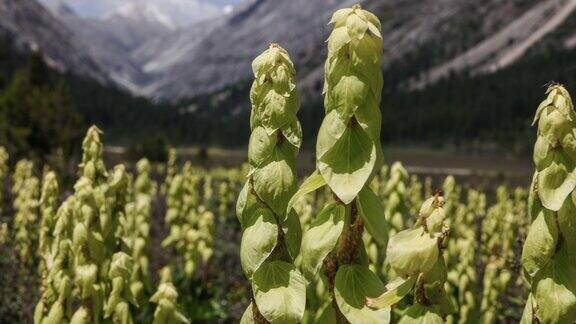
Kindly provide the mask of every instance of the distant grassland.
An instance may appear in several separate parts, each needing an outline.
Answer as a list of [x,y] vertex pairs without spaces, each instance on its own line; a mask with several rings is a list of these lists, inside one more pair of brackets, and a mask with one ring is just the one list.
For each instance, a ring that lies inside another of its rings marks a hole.
[[[441,179],[448,175],[452,175],[468,185],[478,185],[491,187],[503,183],[514,185],[527,186],[532,178],[533,166],[532,158],[528,156],[521,157],[505,155],[498,152],[484,153],[473,153],[449,149],[437,149],[425,147],[399,146],[384,146],[386,163],[390,164],[399,160],[411,174]],[[194,164],[208,168],[223,167],[238,167],[247,161],[247,148],[230,148],[189,146],[177,148],[179,156],[182,160],[190,161]],[[315,156],[313,151],[305,150],[299,155],[297,163],[298,174],[308,174],[314,170]],[[126,160],[125,154],[126,149],[122,147],[106,147],[106,159],[119,163]],[[206,152],[202,158],[201,151]]]

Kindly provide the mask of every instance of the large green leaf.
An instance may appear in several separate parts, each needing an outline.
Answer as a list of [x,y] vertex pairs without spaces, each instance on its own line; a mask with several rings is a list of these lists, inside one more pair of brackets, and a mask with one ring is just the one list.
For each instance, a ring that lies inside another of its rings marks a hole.
[[320,127],[316,147],[316,154],[317,160],[321,159],[336,143],[342,136],[347,129],[346,125],[336,110],[331,110],[325,117]]
[[261,107],[259,109],[262,120],[262,124],[266,129],[268,133],[270,133],[286,125],[289,121],[286,117],[286,113],[295,109],[299,104],[299,100],[296,95],[285,96],[283,93],[277,92],[277,90],[270,90],[265,95],[262,101]]
[[571,199],[567,199],[562,207],[557,214],[558,222],[558,226],[564,240],[567,246],[570,251],[576,251],[576,207],[575,203],[576,195],[576,190],[571,195]]
[[538,169],[542,169],[549,165],[552,159],[553,155],[554,154],[550,154],[551,145],[547,138],[543,136],[538,136],[534,145],[533,160],[535,164]]
[[331,324],[336,323],[337,319],[335,310],[333,306],[332,299],[329,299],[318,311],[315,319],[313,323],[318,324]]
[[419,227],[418,228],[405,230],[398,233],[390,238],[387,250],[387,260],[397,274],[401,276],[410,276],[429,271],[435,264],[439,255],[438,242],[437,238],[425,232],[423,228]]
[[356,111],[355,116],[358,122],[362,127],[370,136],[375,141],[379,142],[382,120],[379,104],[375,96],[371,95],[367,96],[365,104],[361,108]]
[[549,142],[554,143],[562,139],[565,135],[569,133],[572,128],[572,122],[568,120],[564,114],[557,109],[549,107],[543,110],[538,123],[538,135],[543,136],[547,138]]
[[253,274],[269,256],[272,252],[277,244],[278,232],[278,226],[272,211],[264,207],[252,209],[250,214],[245,212],[244,220],[246,225],[242,239],[240,249],[241,261],[242,267],[249,279]]
[[254,275],[252,285],[255,297],[255,301],[261,314],[269,321],[273,323],[297,323],[301,321],[304,313],[306,301],[306,281],[294,266],[295,265],[286,262],[278,261],[272,261],[263,264]]
[[388,241],[388,227],[384,209],[378,197],[369,187],[365,186],[360,192],[356,200],[357,202],[357,208],[367,230],[374,239],[384,247],[385,247]]
[[529,188],[528,197],[528,213],[530,217],[531,221],[533,221],[543,207],[541,203],[537,191],[538,173],[539,172],[535,171]]
[[446,264],[443,253],[440,253],[433,267],[422,275],[421,280],[425,283],[442,282],[442,283],[446,282],[447,278],[447,271]]
[[288,205],[286,213],[288,214],[293,207],[296,202],[303,197],[308,194],[326,185],[326,183],[324,179],[316,169],[302,184],[298,190],[293,196],[288,203]]
[[369,11],[365,10],[362,10],[362,12],[370,24],[371,24],[378,29],[381,29],[381,24],[379,18],[374,14]]
[[348,204],[356,197],[371,175],[376,161],[376,149],[375,144],[368,135],[358,124],[354,122],[349,125],[343,135],[334,145],[318,162],[318,169],[332,190],[343,203]]
[[414,286],[416,282],[417,276],[410,276],[412,277],[405,278],[399,277],[395,279],[386,286],[386,290],[383,294],[376,298],[370,299],[368,301],[368,305],[372,308],[379,309],[393,306],[400,301],[411,291]]
[[552,104],[553,100],[554,99],[550,96],[549,96],[543,101],[542,101],[537,109],[534,119],[533,118],[532,126],[534,126],[540,117],[544,109],[545,109]]
[[366,32],[368,28],[368,24],[364,19],[360,18],[361,17],[354,13],[349,15],[346,22],[346,26],[349,34],[351,38],[358,39],[362,39],[366,33]]
[[302,272],[308,281],[312,281],[327,255],[334,249],[343,230],[346,212],[346,208],[341,204],[337,203],[333,203],[326,206],[312,223],[310,227],[304,234],[302,241],[301,251],[302,263],[301,262]]
[[333,109],[337,110],[343,120],[348,120],[356,111],[359,107],[363,106],[366,99],[371,93],[370,90],[365,81],[354,75],[345,75],[340,78],[337,84],[335,84],[332,90],[333,102]]
[[556,211],[560,209],[568,195],[573,191],[576,186],[576,172],[574,169],[568,170],[565,164],[559,164],[553,161],[549,166],[542,170],[538,174],[538,191],[540,199],[544,207],[551,210]]
[[537,283],[533,290],[533,297],[538,305],[537,316],[541,323],[572,323],[576,318],[576,275],[576,263],[574,260],[573,252],[568,251],[564,245],[556,254],[554,258],[548,264],[538,275],[533,281]]
[[401,324],[443,324],[444,321],[437,310],[434,307],[421,305],[417,304],[410,307],[405,311],[402,318],[398,323]]
[[264,165],[254,171],[252,175],[254,189],[260,198],[279,216],[282,222],[286,217],[286,207],[296,188],[296,179],[294,166],[289,163],[287,154],[283,153],[283,149],[278,146],[271,159]]
[[253,305],[251,302],[250,304],[245,311],[240,321],[240,324],[256,324],[256,320],[254,319],[253,312]]
[[456,313],[457,309],[453,303],[450,297],[447,293],[445,289],[443,281],[437,281],[430,284],[424,284],[425,294],[429,302],[438,310],[440,314],[445,315]]
[[254,168],[258,168],[263,163],[268,160],[273,153],[276,146],[277,139],[277,135],[269,135],[263,127],[258,126],[252,131],[249,142],[248,152],[248,156],[250,165]]
[[528,298],[526,302],[525,306],[520,323],[521,324],[532,324],[534,323],[533,314],[534,310],[533,309],[533,299],[532,294],[529,294]]
[[286,65],[280,65],[270,73],[269,76],[271,83],[276,91],[277,92],[285,96],[290,96],[295,87],[294,78],[293,80],[294,75],[292,73],[291,68]]
[[300,123],[296,117],[293,117],[291,122],[286,125],[282,130],[283,135],[295,148],[299,149],[302,143],[302,128],[300,124]]
[[289,212],[286,221],[282,224],[282,228],[285,236],[284,235],[285,242],[292,259],[296,259],[299,253],[301,244],[302,236],[302,230],[300,220],[296,212],[292,210],[293,211]]
[[244,212],[248,199],[248,194],[251,189],[250,183],[246,182],[240,192],[239,195],[236,205],[236,215],[238,219],[242,226],[242,216]]
[[354,68],[355,73],[360,74],[367,80],[370,87],[370,93],[374,98],[378,106],[381,98],[381,92],[383,84],[383,77],[380,69],[379,68],[383,51],[382,40],[376,37],[367,37],[360,41],[358,45],[353,47],[353,50],[350,51],[350,60]]
[[365,305],[368,298],[374,298],[380,296],[384,291],[384,286],[378,277],[367,267],[359,265],[344,265],[339,268],[335,278],[335,282],[334,293],[337,304],[342,313],[350,323],[381,323],[388,324],[390,321],[390,308],[385,308],[378,310],[372,309]]
[[562,140],[561,145],[563,151],[572,161],[576,161],[576,129],[572,129],[570,133],[565,136]]
[[353,12],[353,8],[342,8],[344,9],[340,9],[335,12],[334,13],[329,23],[330,24],[339,24],[337,23],[343,24],[346,20],[347,17]]
[[333,53],[337,53],[342,47],[346,45],[350,42],[350,38],[348,34],[347,30],[345,26],[341,26],[343,27],[338,27],[334,29],[332,33],[330,35],[327,41],[328,43],[328,47],[329,51]]
[[532,278],[543,268],[544,268],[554,255],[558,241],[558,228],[554,213],[546,209],[542,208],[530,226],[529,231],[524,244],[522,254],[522,264],[527,275]]

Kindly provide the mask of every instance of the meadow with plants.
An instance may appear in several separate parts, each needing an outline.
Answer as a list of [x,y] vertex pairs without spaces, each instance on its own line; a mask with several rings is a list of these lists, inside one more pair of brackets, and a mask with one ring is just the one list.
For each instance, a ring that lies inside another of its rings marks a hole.
[[44,164],[25,159],[15,161],[0,147],[0,322],[48,324],[63,323],[499,323],[574,323],[576,319],[576,116],[570,95],[561,84],[550,83],[540,104],[534,102],[534,176],[529,187],[478,186],[451,175],[433,178],[409,174],[401,162],[389,161],[382,149],[380,134],[387,121],[382,121],[380,105],[384,77],[380,70],[383,44],[379,18],[357,5],[333,13],[325,69],[324,98],[325,116],[317,136],[315,167],[308,175],[297,173],[303,131],[297,115],[300,105],[295,66],[280,44],[273,44],[253,61],[254,81],[249,95],[252,105],[247,164],[231,168],[201,165],[190,162],[176,149],[170,149],[167,163],[152,163],[144,157],[136,163],[125,162],[114,166],[104,161],[105,135],[95,125],[87,130],[76,175],[71,180]]

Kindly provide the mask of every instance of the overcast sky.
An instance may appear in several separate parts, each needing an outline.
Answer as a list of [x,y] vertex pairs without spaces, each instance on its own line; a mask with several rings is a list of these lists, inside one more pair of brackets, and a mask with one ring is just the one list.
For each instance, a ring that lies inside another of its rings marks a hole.
[[76,11],[76,12],[82,16],[93,17],[103,17],[114,11],[118,7],[131,2],[136,3],[152,3],[162,9],[165,8],[177,9],[193,8],[197,8],[199,4],[206,6],[221,7],[223,10],[226,6],[235,5],[243,0],[39,0],[42,2],[52,4],[63,1]]

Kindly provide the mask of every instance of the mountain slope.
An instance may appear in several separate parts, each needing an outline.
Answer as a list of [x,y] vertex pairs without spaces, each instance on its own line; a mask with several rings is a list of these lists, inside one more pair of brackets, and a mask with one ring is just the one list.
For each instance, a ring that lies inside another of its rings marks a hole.
[[[322,82],[325,40],[331,27],[325,24],[336,9],[348,6],[357,1],[335,0],[310,1],[306,0],[256,0],[246,3],[237,9],[234,14],[216,26],[204,29],[204,34],[199,36],[195,29],[179,31],[179,39],[195,38],[185,44],[165,39],[158,56],[149,55],[141,63],[148,68],[150,83],[145,86],[143,93],[158,98],[180,99],[206,93],[210,93],[250,78],[250,61],[271,42],[279,42],[290,52],[298,68],[298,74],[304,90],[318,89]],[[373,0],[363,2],[364,6],[378,15],[383,23],[385,46],[384,68],[399,66],[404,68],[402,79],[393,81],[404,82],[421,74],[429,74],[431,69],[458,56],[495,35],[517,20],[522,21],[524,14],[536,4],[545,2],[546,12],[559,13],[564,7],[559,5],[569,0],[518,0],[513,2],[496,0],[477,1],[467,0]],[[524,33],[518,37],[518,43],[530,36]],[[169,60],[167,53],[179,53]],[[149,62],[169,62],[169,64],[153,64]],[[499,50],[505,44],[496,44]]]
[[180,61],[167,67],[157,74],[158,78],[146,88],[146,93],[154,96],[170,98],[180,98],[213,91],[250,77],[250,64],[253,57],[266,48],[269,43],[278,42],[290,51],[293,57],[306,57],[317,55],[318,44],[322,44],[327,32],[326,24],[331,14],[337,8],[350,5],[355,1],[335,1],[323,0],[319,1],[297,0],[288,1],[274,0],[255,0],[247,3],[237,9],[235,14],[230,17],[221,25],[217,27],[189,49]]
[[[289,51],[297,67],[299,84],[306,97],[316,96],[323,82],[323,66],[326,52],[325,41],[331,27],[326,24],[334,10],[349,6],[358,0],[247,0],[238,5],[232,14],[208,19],[196,24],[176,29],[173,15],[166,15],[148,0],[137,5],[130,1],[104,20],[80,18],[69,10],[56,10],[59,19],[75,33],[75,38],[85,42],[83,51],[87,53],[106,70],[107,76],[122,87],[140,95],[177,101],[205,94],[215,93],[251,78],[250,64],[253,58],[272,42],[278,42]],[[531,48],[543,42],[546,35],[565,26],[576,10],[576,0],[516,0],[512,1],[490,0],[365,0],[361,4],[382,18],[385,47],[383,69],[389,72],[386,81],[398,86],[410,85],[422,88],[454,73],[491,73],[527,56]],[[555,42],[563,47],[576,46],[576,37],[573,33]],[[184,0],[167,0],[162,8],[179,8]],[[202,9],[205,1],[191,1]],[[207,10],[204,17],[213,17],[211,11]]]
[[60,71],[73,73],[92,78],[102,83],[109,83],[109,78],[97,61],[93,59],[86,49],[69,29],[40,4],[33,0],[0,0],[0,37],[11,40],[12,44],[19,50],[30,52],[40,51],[48,64]]
[[450,74],[461,72],[467,69],[479,73],[491,73],[508,66],[522,58],[528,49],[539,41],[545,36],[559,27],[576,9],[576,0],[550,0],[542,1],[531,8],[520,17],[495,34],[488,37],[470,49],[447,62],[430,70],[417,86],[421,88],[427,83],[433,83]]
[[94,59],[98,61],[105,68],[109,78],[122,88],[126,89],[134,93],[138,93],[138,84],[147,81],[147,76],[141,71],[141,66],[131,58],[130,54],[139,45],[157,37],[161,39],[176,28],[171,21],[153,8],[125,5],[102,20],[91,18],[83,18],[78,15],[65,3],[60,2],[50,8],[56,17],[69,28],[82,43],[84,47]]

